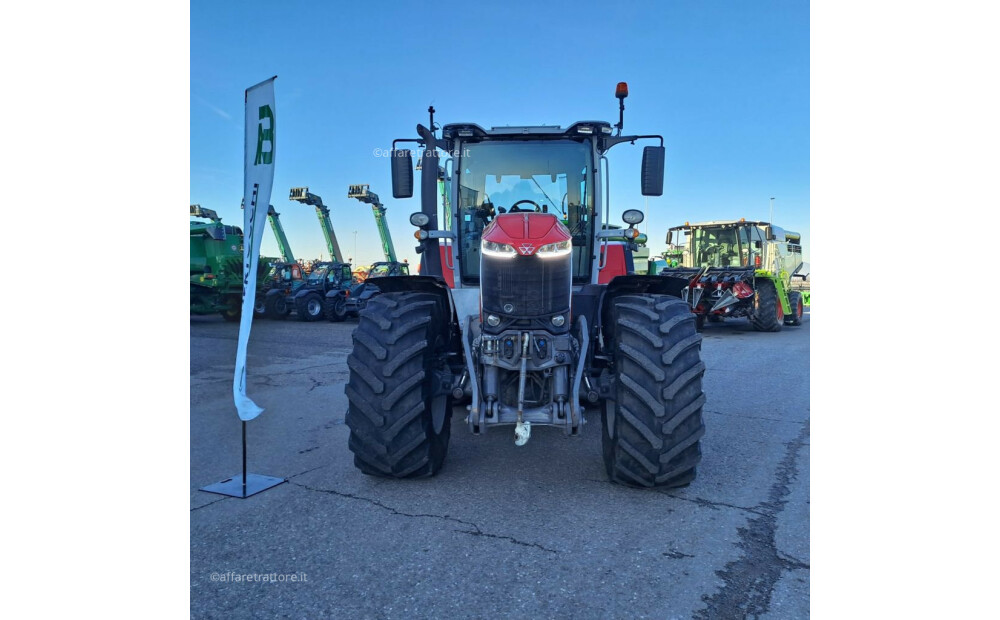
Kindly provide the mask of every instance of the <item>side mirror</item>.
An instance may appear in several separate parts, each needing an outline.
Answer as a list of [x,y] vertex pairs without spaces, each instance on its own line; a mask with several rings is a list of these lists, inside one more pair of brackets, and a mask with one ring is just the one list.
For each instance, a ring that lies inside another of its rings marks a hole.
[[772,228],[770,225],[765,227],[765,239],[769,241],[774,240],[775,240],[775,236]]
[[622,216],[624,222],[630,225],[630,226],[634,226],[642,222],[644,218],[644,214],[640,210],[634,209],[629,209],[624,212]]
[[642,163],[641,177],[642,195],[647,196],[661,196],[663,188],[665,153],[665,147],[659,146],[649,146],[644,147]]
[[393,197],[398,199],[401,198],[409,198],[413,196],[413,170],[412,153],[409,149],[394,150],[391,151],[391,174]]
[[673,235],[672,231],[668,231],[667,234],[666,238],[666,242],[667,246],[672,244]]

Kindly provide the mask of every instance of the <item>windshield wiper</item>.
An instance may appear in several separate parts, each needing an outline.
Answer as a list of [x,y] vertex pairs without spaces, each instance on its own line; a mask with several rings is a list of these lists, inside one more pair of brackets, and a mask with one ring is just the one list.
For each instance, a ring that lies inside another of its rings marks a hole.
[[547,194],[537,181],[533,175],[531,179],[543,194],[548,199],[550,204],[554,207],[555,207],[555,203]]

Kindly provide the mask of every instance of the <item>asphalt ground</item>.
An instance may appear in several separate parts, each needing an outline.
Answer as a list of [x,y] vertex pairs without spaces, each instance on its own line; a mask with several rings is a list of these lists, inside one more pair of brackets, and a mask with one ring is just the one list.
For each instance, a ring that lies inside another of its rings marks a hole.
[[490,617],[535,618],[801,618],[809,616],[809,442],[809,313],[803,324],[774,333],[755,333],[744,318],[705,326],[703,347],[706,432],[697,480],[684,490],[638,490],[609,483],[601,460],[599,410],[588,408],[582,437],[566,438],[560,430],[536,426],[526,447],[515,447],[512,428],[493,429],[481,437],[468,434],[460,408],[454,410],[451,442],[444,469],[431,479],[400,481],[367,477],[354,468],[345,425],[347,358],[355,322],[255,321],[249,345],[248,393],[266,412],[248,424],[249,472],[287,478],[287,482],[248,499],[227,498],[198,490],[241,471],[241,436],[231,392],[238,326],[216,317],[191,317],[190,441],[191,445],[191,617],[390,618]]

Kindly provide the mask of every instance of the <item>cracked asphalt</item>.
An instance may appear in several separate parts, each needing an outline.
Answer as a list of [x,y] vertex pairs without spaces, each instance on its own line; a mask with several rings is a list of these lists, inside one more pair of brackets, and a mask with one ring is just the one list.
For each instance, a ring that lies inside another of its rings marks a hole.
[[[703,345],[706,434],[698,477],[690,487],[677,490],[637,490],[608,483],[600,456],[599,411],[588,407],[583,435],[569,440],[557,429],[535,428],[526,447],[514,447],[512,430],[500,429],[475,438],[463,426],[464,411],[454,411],[451,445],[443,472],[431,479],[411,481],[377,480],[357,472],[347,445],[345,382],[351,333],[357,323],[255,322],[249,346],[248,393],[266,412],[248,424],[249,472],[286,478],[288,482],[245,500],[204,493],[199,488],[240,472],[240,426],[230,393],[238,327],[217,317],[191,317],[191,614],[195,618],[274,617],[426,618],[437,617],[712,618],[801,618],[809,616],[809,314],[802,326],[774,334],[754,332],[744,319],[706,326]],[[299,582],[219,582],[212,574],[304,574]]]

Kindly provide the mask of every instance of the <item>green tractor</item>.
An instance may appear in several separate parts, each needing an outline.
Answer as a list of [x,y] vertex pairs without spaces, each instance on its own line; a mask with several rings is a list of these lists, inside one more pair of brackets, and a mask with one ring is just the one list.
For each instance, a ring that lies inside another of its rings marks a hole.
[[[719,322],[727,318],[746,317],[756,331],[778,332],[784,325],[801,326],[804,302],[802,292],[793,286],[793,277],[805,280],[808,276],[808,265],[802,262],[801,235],[778,227],[768,222],[743,220],[717,221],[679,226],[668,229],[667,241],[670,266],[660,269],[660,275],[685,278],[689,285],[680,293],[696,316],[698,329],[702,328],[705,321]],[[687,241],[675,245],[674,240],[684,236]]]
[[190,205],[190,216],[212,220],[208,222],[191,222],[190,231],[191,260],[190,264],[191,294],[191,314],[198,315],[221,314],[226,321],[239,321],[241,314],[243,284],[242,279],[243,233],[239,227],[224,225],[215,211],[195,205]]

